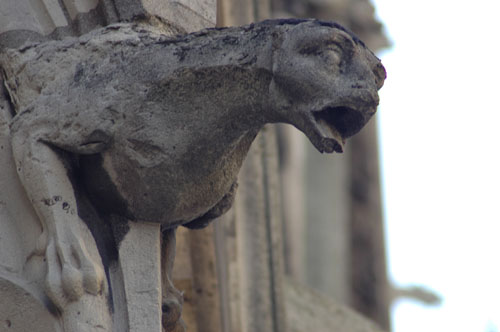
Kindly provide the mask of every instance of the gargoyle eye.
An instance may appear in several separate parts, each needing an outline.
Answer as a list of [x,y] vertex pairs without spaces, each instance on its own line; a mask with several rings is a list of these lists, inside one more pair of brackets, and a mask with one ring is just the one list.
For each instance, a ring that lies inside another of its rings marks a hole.
[[334,43],[328,43],[322,47],[320,52],[322,56],[323,57],[331,64],[338,65],[341,63],[344,57],[345,53],[343,49],[340,44]]
[[323,62],[329,66],[339,67],[345,59],[348,52],[345,51],[342,43],[335,40],[327,39],[329,40],[321,39],[323,40],[310,41],[305,45],[300,45],[302,46],[299,51],[299,53],[308,57],[319,57]]
[[338,36],[336,36],[334,40],[330,40],[328,43],[328,47],[334,49],[338,50],[342,55],[348,57],[352,56],[355,51],[355,45],[353,40],[346,37],[342,35]]
[[306,55],[318,55],[326,53],[331,53],[329,52],[338,53],[340,56],[343,52],[342,47],[336,43],[322,43],[318,42],[313,45],[309,45],[301,48],[300,53]]
[[342,54],[343,52],[343,48],[337,43],[328,43],[325,48],[325,50],[337,52],[337,53]]

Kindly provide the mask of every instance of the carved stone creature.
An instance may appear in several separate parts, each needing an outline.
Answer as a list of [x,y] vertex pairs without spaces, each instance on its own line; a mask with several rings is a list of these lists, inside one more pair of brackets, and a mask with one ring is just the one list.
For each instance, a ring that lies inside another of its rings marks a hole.
[[281,122],[292,124],[304,133],[320,152],[341,152],[345,139],[359,131],[375,112],[378,101],[377,91],[385,80],[385,71],[379,60],[352,34],[337,24],[312,20],[271,20],[242,27],[207,30],[179,37],[167,37],[142,24],[115,24],[76,39],[46,42],[0,53],[0,64],[9,94],[17,114],[11,124],[12,145],[20,178],[45,228],[39,246],[51,262],[58,260],[62,267],[60,285],[49,285],[47,293],[60,293],[75,301],[84,291],[96,294],[105,286],[101,263],[92,262],[81,239],[85,232],[80,211],[80,197],[86,197],[101,216],[113,216],[134,221],[161,223],[165,230],[180,226],[201,227],[230,208],[235,189],[237,174],[253,139],[265,123]]

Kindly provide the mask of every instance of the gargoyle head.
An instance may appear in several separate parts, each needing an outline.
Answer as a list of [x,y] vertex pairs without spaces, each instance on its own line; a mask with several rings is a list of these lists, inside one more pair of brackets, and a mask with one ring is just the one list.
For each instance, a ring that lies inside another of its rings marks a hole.
[[346,29],[335,23],[312,20],[282,20],[283,32],[275,37],[273,59],[273,82],[271,87],[277,106],[278,113],[282,115],[281,121],[290,123],[306,134],[314,146],[321,152],[342,152],[345,139],[357,133],[367,122],[375,112],[379,99],[377,91],[381,88],[386,77],[386,72],[380,61],[359,39]]

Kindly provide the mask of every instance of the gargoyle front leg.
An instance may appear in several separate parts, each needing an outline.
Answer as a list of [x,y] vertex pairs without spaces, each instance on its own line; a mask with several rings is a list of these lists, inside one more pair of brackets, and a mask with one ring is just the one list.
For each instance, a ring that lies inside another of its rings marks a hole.
[[40,137],[36,138],[17,132],[12,139],[12,145],[17,169],[20,179],[31,202],[42,223],[43,230],[41,238],[37,246],[40,251],[44,251],[47,261],[46,291],[49,297],[62,311],[66,303],[77,300],[86,292],[96,295],[106,289],[105,276],[101,261],[92,235],[86,225],[79,217],[77,213],[77,204],[72,184],[68,176],[69,169],[65,166],[64,159]]

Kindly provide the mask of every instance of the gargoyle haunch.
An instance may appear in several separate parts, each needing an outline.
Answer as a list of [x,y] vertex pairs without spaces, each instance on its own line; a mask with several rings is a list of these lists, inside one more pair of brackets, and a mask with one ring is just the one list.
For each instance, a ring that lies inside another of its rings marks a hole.
[[[100,215],[114,215],[131,220],[161,223],[166,230],[181,225],[199,228],[226,211],[231,204],[238,172],[252,141],[264,124],[280,122],[292,124],[304,133],[320,152],[341,152],[345,139],[358,132],[376,111],[378,94],[385,78],[385,71],[379,60],[351,33],[337,24],[312,20],[271,20],[242,27],[211,29],[179,37],[167,37],[139,24],[115,24],[81,37],[32,45],[0,54],[0,65],[16,114],[11,125],[12,144],[19,176],[46,230],[47,242],[58,241],[57,252],[63,265],[73,253],[84,256],[85,251],[75,249],[71,239],[78,238],[78,228],[69,225],[80,221],[78,213],[62,213],[79,205],[72,189],[61,195],[61,188],[79,186]],[[85,290],[95,292],[100,286],[89,282]],[[101,272],[94,271],[97,280]]]

